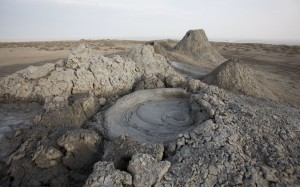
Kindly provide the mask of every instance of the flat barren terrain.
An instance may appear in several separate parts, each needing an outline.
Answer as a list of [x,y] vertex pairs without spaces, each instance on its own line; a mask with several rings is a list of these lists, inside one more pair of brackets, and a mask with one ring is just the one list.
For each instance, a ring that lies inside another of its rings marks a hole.
[[98,54],[109,55],[117,53],[120,54],[126,52],[130,48],[137,44],[145,43],[140,41],[110,40],[81,40],[79,41],[64,41],[42,42],[30,42],[8,43],[0,42],[0,77],[11,74],[26,67],[30,65],[40,65],[51,62],[56,62],[57,60],[67,58],[69,54],[71,49],[77,47],[80,43],[84,43],[88,45],[92,48],[93,53]]

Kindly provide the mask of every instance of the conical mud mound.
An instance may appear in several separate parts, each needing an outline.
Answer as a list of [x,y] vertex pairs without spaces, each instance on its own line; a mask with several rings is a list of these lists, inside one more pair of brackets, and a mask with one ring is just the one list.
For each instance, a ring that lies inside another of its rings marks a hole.
[[275,97],[274,96],[271,91],[259,82],[255,77],[251,69],[250,69],[241,61],[236,59],[232,59],[224,63],[218,67],[213,71],[205,77],[203,79],[204,82],[215,85],[222,88],[235,92],[239,92],[251,96],[267,98],[271,99]]
[[180,63],[186,63],[197,67],[194,68],[200,68],[204,70],[211,70],[215,68],[226,60],[209,42],[204,30],[200,29],[201,30],[191,30],[187,32],[180,42],[179,41],[175,46],[172,41],[157,41],[149,42],[147,43],[154,46],[155,52],[161,55],[166,57],[170,61],[174,61]]
[[179,61],[188,63],[208,69],[212,69],[212,68],[216,67],[226,60],[221,54],[219,54],[217,50],[213,48],[209,42],[204,30],[189,30],[183,38],[174,48],[173,52],[173,56]]
[[201,48],[204,46],[210,45],[207,37],[204,30],[200,29],[201,30],[192,30],[188,31],[181,41],[173,48],[176,50],[180,50],[194,53],[199,52],[200,48]]

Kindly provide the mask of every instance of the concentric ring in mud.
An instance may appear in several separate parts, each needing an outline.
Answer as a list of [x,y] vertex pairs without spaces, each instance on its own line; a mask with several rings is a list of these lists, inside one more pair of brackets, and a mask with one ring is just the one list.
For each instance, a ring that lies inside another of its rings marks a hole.
[[170,88],[168,89],[155,89],[138,91],[125,96],[117,101],[105,114],[104,127],[107,133],[109,139],[113,139],[126,134],[130,136],[137,141],[145,143],[164,143],[176,139],[177,135],[186,131],[190,128],[193,127],[194,121],[191,110],[189,94],[184,91],[185,90]]

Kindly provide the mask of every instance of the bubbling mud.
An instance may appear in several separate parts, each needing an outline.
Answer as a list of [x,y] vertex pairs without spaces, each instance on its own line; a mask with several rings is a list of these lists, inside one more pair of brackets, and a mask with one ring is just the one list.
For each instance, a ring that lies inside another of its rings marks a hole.
[[193,127],[194,121],[190,105],[189,95],[183,89],[154,89],[150,90],[141,90],[128,95],[120,99],[106,112],[105,117],[104,128],[110,139],[118,138],[118,136],[127,134],[137,141],[145,143],[164,143],[176,139],[177,135],[183,133]]

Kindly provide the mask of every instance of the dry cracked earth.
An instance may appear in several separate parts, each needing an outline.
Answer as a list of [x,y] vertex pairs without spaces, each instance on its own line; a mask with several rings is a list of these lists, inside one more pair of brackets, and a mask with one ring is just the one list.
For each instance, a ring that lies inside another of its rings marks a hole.
[[0,79],[0,135],[0,186],[83,186],[87,187],[106,186],[163,186],[167,187],[178,186],[300,186],[300,108],[280,101],[274,90],[265,85],[258,79],[254,70],[240,59],[225,59],[209,42],[203,30],[194,30],[188,32],[182,40],[174,46],[156,41],[134,47],[122,56],[114,55],[110,57],[94,54],[87,45],[82,44],[72,51],[67,59],[38,66],[32,66]]

